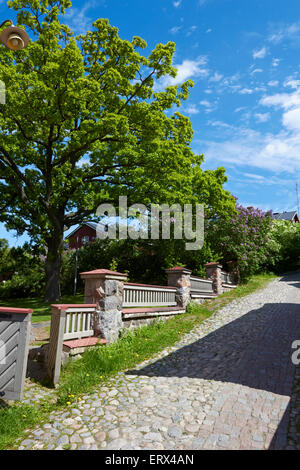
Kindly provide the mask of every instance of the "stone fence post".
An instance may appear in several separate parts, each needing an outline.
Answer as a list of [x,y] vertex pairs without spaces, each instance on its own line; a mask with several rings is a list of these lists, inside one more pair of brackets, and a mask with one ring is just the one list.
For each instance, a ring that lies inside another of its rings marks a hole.
[[240,275],[238,266],[236,261],[228,261],[227,263],[230,274],[232,274],[233,278],[235,284],[239,284],[240,282]]
[[81,278],[85,281],[84,303],[95,303],[97,304],[93,327],[95,336],[98,336],[111,342],[117,341],[119,337],[119,333],[123,326],[122,317],[122,308],[124,283],[127,279],[127,275],[105,269],[99,269],[93,271],[80,273]]
[[212,262],[210,263],[205,264],[206,269],[206,273],[207,279],[208,279],[212,280],[212,284],[213,292],[217,295],[219,295],[223,293],[222,281],[221,274],[222,265]]
[[176,298],[177,302],[179,306],[185,308],[190,301],[191,282],[190,278],[192,271],[187,269],[183,267],[179,266],[167,269],[166,272],[168,276],[168,286],[177,287]]

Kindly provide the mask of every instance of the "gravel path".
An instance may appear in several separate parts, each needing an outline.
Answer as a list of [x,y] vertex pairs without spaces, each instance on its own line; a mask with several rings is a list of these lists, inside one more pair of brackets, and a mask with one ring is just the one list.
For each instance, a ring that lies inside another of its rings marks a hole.
[[[300,372],[298,368],[295,381],[295,367],[291,360],[293,340],[300,339],[300,272],[271,282],[267,288],[233,302],[196,327],[173,348],[168,348],[148,361],[140,364],[136,370],[118,374],[105,386],[99,386],[97,393],[84,396],[79,404],[71,405],[64,411],[52,413],[47,424],[32,431],[18,444],[20,449],[158,449],[300,449],[300,428],[298,423],[300,406]],[[26,392],[28,402],[34,400],[35,387]]]

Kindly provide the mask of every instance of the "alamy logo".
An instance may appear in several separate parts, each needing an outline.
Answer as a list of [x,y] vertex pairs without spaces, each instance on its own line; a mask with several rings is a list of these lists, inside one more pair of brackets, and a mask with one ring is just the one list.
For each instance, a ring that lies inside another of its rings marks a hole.
[[127,207],[127,196],[120,196],[119,200],[118,214],[113,204],[101,204],[98,208],[96,214],[101,218],[101,222],[97,226],[97,237],[101,239],[125,239],[129,238],[134,239],[168,240],[172,238],[189,240],[186,244],[186,250],[198,250],[202,248],[204,241],[204,204],[184,204],[182,209],[181,204],[174,204],[170,206],[166,204],[151,204],[149,209],[143,204],[137,203]]
[[296,350],[292,355],[292,361],[294,365],[299,365],[300,363],[300,340],[295,340],[292,344],[292,349],[296,349]]
[[0,365],[2,365],[6,364],[6,343],[5,345],[4,341],[0,340]]
[[4,82],[0,80],[0,104],[6,104],[6,89],[5,84]]

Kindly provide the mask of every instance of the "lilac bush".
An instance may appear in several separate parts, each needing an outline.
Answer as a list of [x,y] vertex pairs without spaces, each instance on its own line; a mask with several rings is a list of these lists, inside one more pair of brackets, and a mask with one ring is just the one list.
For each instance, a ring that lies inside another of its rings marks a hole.
[[226,264],[229,261],[236,261],[242,278],[244,278],[257,272],[267,264],[268,250],[268,238],[272,225],[272,212],[264,212],[258,208],[250,207],[247,208],[237,203],[235,213],[229,217],[225,217],[209,222],[208,235],[210,241],[219,255],[219,261]]

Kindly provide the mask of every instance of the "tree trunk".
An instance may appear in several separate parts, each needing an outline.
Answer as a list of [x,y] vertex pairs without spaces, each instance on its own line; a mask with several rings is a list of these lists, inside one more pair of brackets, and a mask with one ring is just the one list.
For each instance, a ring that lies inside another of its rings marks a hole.
[[47,246],[48,250],[47,255],[45,268],[46,274],[45,302],[54,302],[59,301],[61,297],[60,282],[60,278],[62,263],[63,232],[62,234],[55,234],[54,237],[47,240]]

